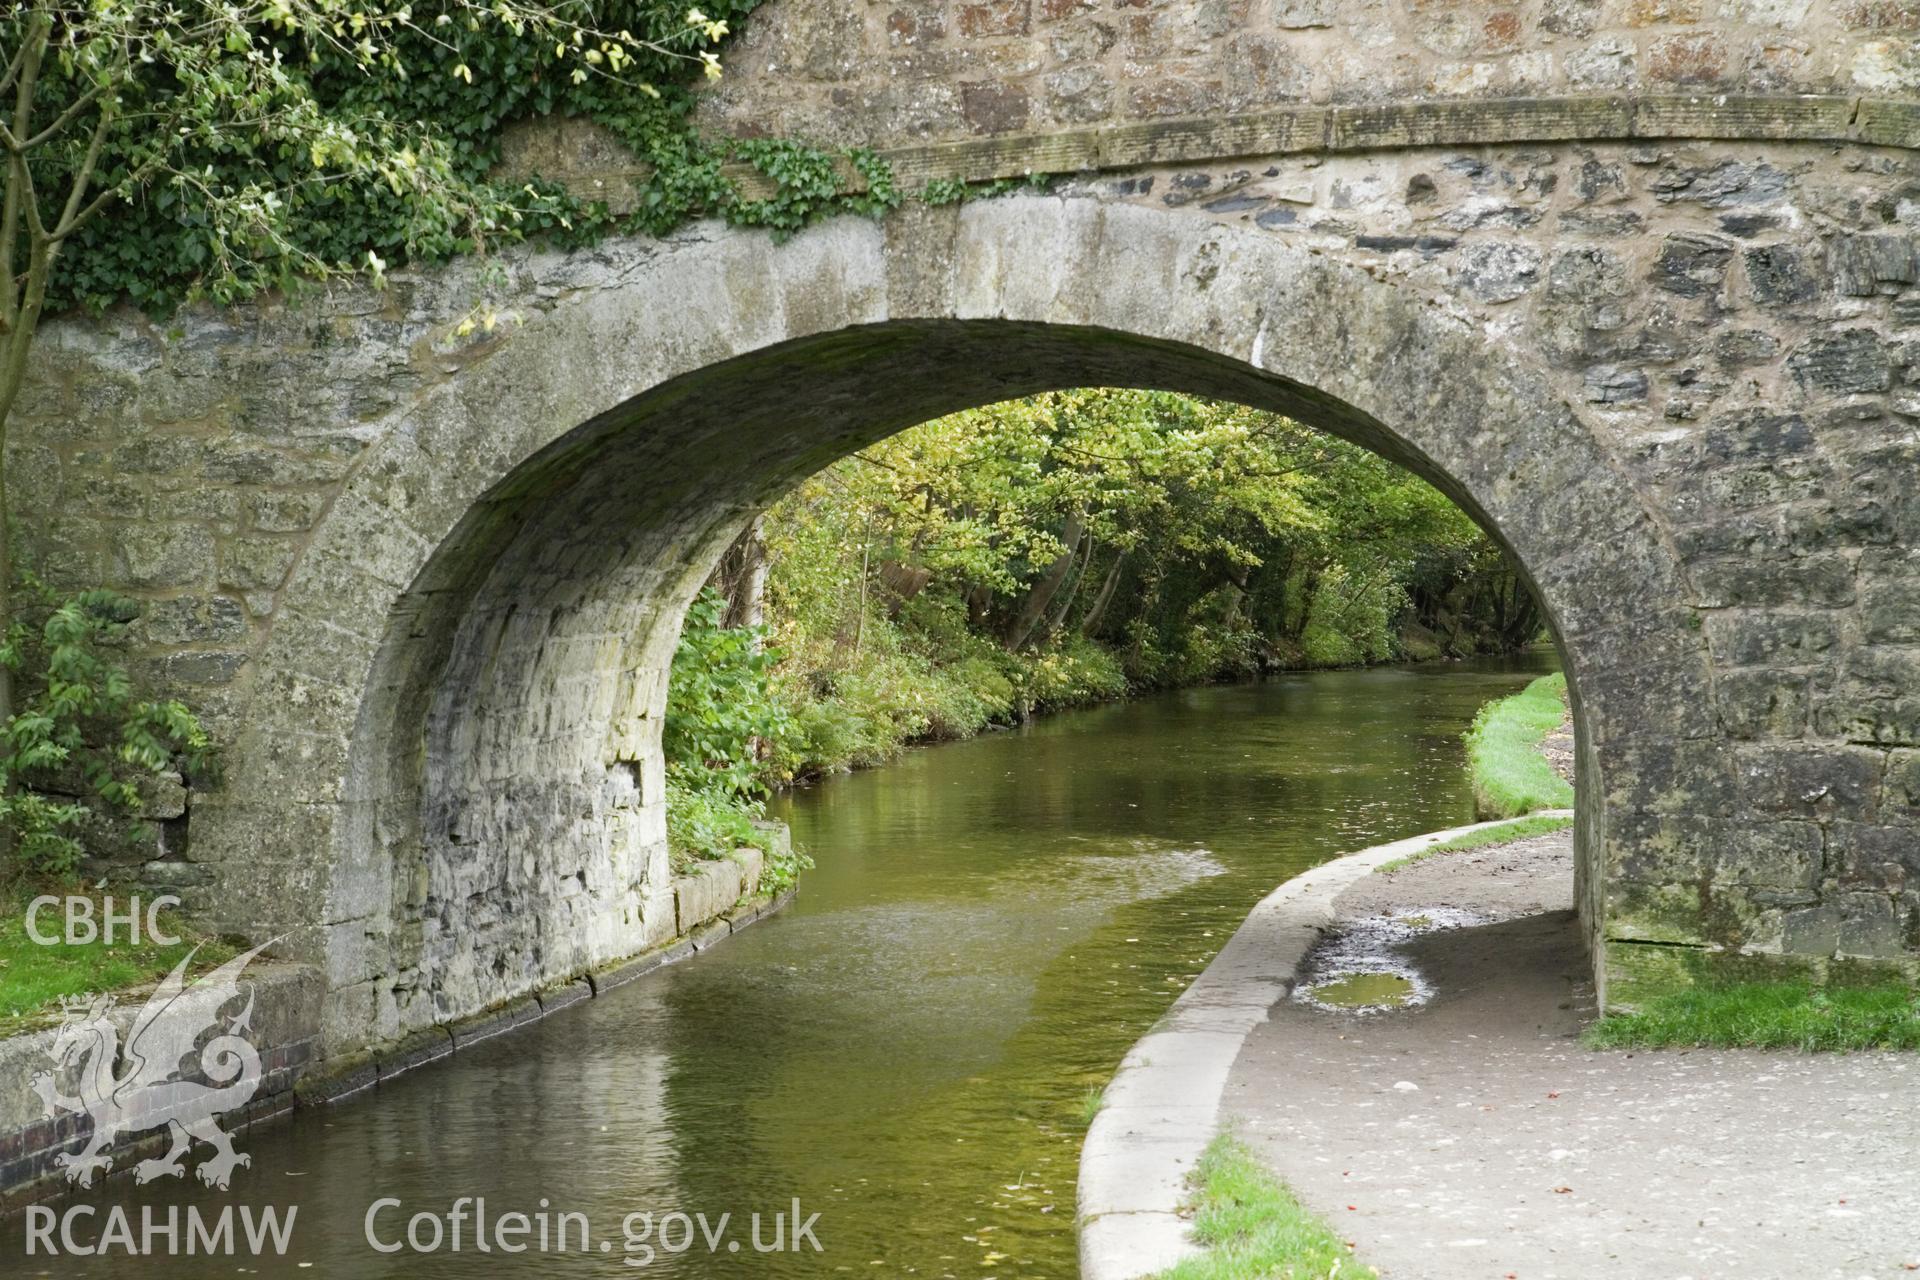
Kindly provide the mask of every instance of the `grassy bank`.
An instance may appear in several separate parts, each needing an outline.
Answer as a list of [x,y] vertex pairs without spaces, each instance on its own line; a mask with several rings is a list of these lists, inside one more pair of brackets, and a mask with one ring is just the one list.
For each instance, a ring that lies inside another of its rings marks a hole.
[[[176,919],[162,916],[162,928],[179,942],[165,947],[144,940],[137,945],[121,941],[110,947],[102,942],[44,945],[32,939],[27,929],[27,912],[32,899],[41,893],[59,896],[84,892],[63,884],[17,883],[0,891],[0,1032],[15,1030],[54,1007],[60,997],[120,990],[158,980],[198,945],[195,969],[213,966],[238,953],[230,946],[195,933]],[[59,935],[64,925],[60,908],[43,908],[35,921],[42,936]],[[102,920],[106,904],[96,896],[94,920]],[[127,909],[124,899],[116,904],[119,910]]]
[[1488,820],[1521,816],[1538,810],[1572,807],[1575,789],[1556,774],[1539,749],[1543,739],[1563,722],[1567,713],[1565,675],[1557,674],[1536,680],[1520,693],[1484,706],[1466,735],[1471,779],[1478,817]]
[[1513,842],[1567,829],[1573,825],[1573,819],[1554,816],[1528,816],[1495,827],[1471,832],[1435,844],[1412,854],[1381,864],[1380,873],[1390,873],[1407,868],[1435,855]]
[[1635,1012],[1605,1015],[1586,1030],[1585,1041],[1595,1048],[1724,1047],[1793,1049],[1807,1052],[1882,1049],[1920,1050],[1920,991],[1905,981],[1872,985],[1815,987],[1805,982],[1775,982],[1692,988],[1657,997]]
[[1267,1280],[1276,1276],[1304,1280],[1375,1276],[1374,1269],[1354,1263],[1351,1248],[1303,1206],[1257,1161],[1246,1144],[1230,1134],[1222,1134],[1209,1145],[1193,1175],[1194,1237],[1207,1251],[1161,1274],[1160,1280]]

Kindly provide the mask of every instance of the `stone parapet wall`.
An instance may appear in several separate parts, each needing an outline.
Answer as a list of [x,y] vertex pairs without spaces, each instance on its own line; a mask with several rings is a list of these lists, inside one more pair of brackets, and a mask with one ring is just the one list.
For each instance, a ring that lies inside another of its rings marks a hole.
[[755,12],[729,55],[725,78],[702,96],[701,122],[727,133],[802,137],[878,148],[1023,133],[1055,133],[1097,124],[1234,117],[1282,106],[1679,92],[1910,96],[1920,85],[1920,11],[1901,0],[1539,0],[1538,4],[1447,0],[780,0]]

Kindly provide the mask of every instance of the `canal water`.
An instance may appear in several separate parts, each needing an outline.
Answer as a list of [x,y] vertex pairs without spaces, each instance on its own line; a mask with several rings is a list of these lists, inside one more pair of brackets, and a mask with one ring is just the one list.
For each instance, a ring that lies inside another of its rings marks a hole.
[[[210,1223],[223,1205],[298,1207],[285,1258],[118,1258],[111,1267],[21,1255],[20,1220],[7,1224],[8,1274],[186,1276],[247,1274],[394,1277],[653,1275],[681,1277],[1073,1277],[1074,1201],[1077,1156],[1089,1111],[1121,1055],[1207,963],[1256,901],[1284,879],[1339,852],[1472,820],[1459,736],[1478,707],[1555,664],[1543,650],[1509,660],[1303,675],[1157,695],[908,754],[896,765],[807,787],[774,806],[817,860],[794,906],[713,951],[340,1105],[240,1136],[253,1162],[224,1194],[170,1180],[145,1189],[117,1179],[81,1201],[125,1206],[138,1233],[141,1206],[195,1208]],[[472,1220],[526,1214],[525,1235],[493,1235],[479,1252]],[[486,1201],[462,1214],[456,1253],[450,1211],[457,1196]],[[414,1226],[421,1253],[404,1244],[413,1214],[438,1216]],[[543,1214],[550,1251],[537,1252]]]

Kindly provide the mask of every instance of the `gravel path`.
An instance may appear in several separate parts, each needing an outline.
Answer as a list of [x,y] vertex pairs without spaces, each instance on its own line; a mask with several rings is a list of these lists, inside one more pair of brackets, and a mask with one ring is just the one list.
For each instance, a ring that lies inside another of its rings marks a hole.
[[[1405,871],[1362,879],[1336,900],[1342,918],[1373,921],[1385,964],[1408,964],[1433,997],[1418,1007],[1371,1013],[1333,1012],[1290,998],[1250,1034],[1230,1074],[1223,1108],[1283,1179],[1388,1278],[1619,1278],[1623,1280],[1849,1280],[1913,1275],[1920,1267],[1920,1057],[1889,1054],[1839,1056],[1727,1051],[1592,1052],[1576,1038],[1593,1005],[1571,911],[1571,842],[1564,833],[1487,850],[1438,855]],[[1457,910],[1484,921],[1456,928],[1380,926],[1379,916],[1449,920]]]

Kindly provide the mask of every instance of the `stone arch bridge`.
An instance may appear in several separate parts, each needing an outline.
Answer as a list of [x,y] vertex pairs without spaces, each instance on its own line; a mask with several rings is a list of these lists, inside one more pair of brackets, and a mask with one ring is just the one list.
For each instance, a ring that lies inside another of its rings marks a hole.
[[[1920,954],[1920,549],[1920,10],[1902,0],[1561,0],[1509,5],[1422,0],[778,0],[757,14],[705,111],[709,126],[876,146],[914,189],[923,179],[1058,174],[1052,191],[828,223],[786,242],[711,225],[569,253],[515,252],[496,286],[467,265],[398,277],[388,290],[191,313],[167,330],[129,313],[53,324],[42,343],[13,460],[29,549],[57,579],[111,582],[149,601],[138,652],[147,671],[204,708],[229,747],[226,785],[190,796],[144,872],[229,928],[270,935],[327,967],[329,1044],[357,1048],[468,1014],[650,945],[669,931],[659,719],[681,609],[744,521],[799,477],[866,442],[940,413],[1049,388],[1107,383],[1197,392],[1285,412],[1401,461],[1451,493],[1514,553],[1544,604],[1573,676],[1581,763],[1579,896],[1600,979],[1614,998],[1709,970],[1814,968],[1852,957],[1911,968]],[[599,136],[571,123],[517,133],[510,161],[622,199],[629,171]],[[453,322],[486,289],[512,322],[462,340]]]

